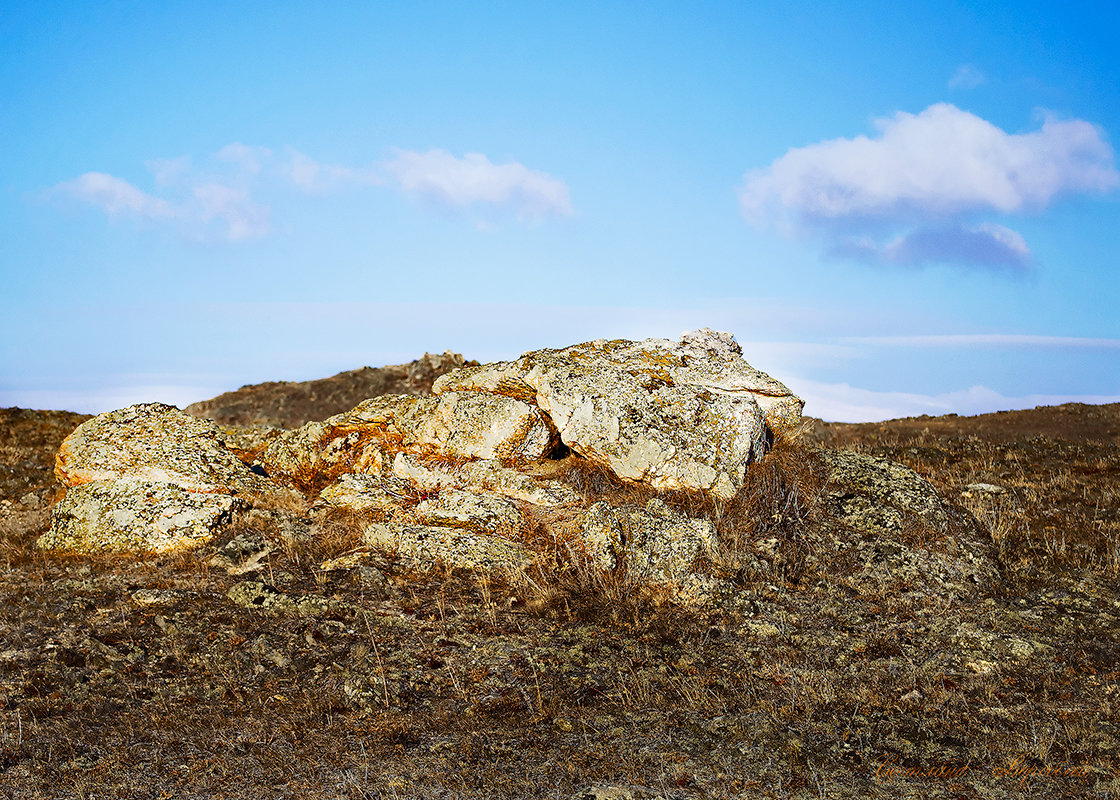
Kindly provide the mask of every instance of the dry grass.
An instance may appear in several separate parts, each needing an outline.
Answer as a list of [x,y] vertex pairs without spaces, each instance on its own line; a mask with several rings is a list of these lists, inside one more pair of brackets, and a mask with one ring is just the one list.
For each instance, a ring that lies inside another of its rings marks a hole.
[[[1029,442],[1000,448],[989,442],[890,433],[863,440],[865,450],[910,465],[970,508],[988,530],[1005,572],[997,591],[971,599],[854,591],[835,578],[841,565],[825,562],[798,574],[798,554],[816,555],[823,475],[807,444],[785,441],[748,473],[745,491],[726,505],[683,494],[660,496],[677,510],[716,521],[722,548],[709,569],[740,578],[737,608],[683,609],[627,585],[625,575],[583,572],[572,526],[584,506],[546,510],[528,526],[527,540],[556,555],[529,583],[447,569],[417,572],[389,558],[376,562],[390,588],[375,593],[357,571],[316,572],[320,559],[347,550],[368,519],[315,512],[298,502],[275,512],[314,534],[270,557],[268,580],[288,594],[342,599],[354,610],[288,617],[235,606],[225,594],[238,578],[205,566],[205,554],[135,560],[45,557],[31,546],[47,520],[45,507],[0,519],[0,714],[0,797],[27,798],[285,797],[297,798],[572,798],[591,783],[636,784],[675,798],[810,797],[1120,797],[1120,732],[1114,727],[1120,695],[1120,633],[1115,622],[1119,462],[1114,448]],[[590,501],[642,504],[654,495],[568,461],[557,465]],[[769,539],[788,559],[756,575],[746,568]],[[964,486],[982,480],[1007,487],[1004,495],[960,498]],[[155,607],[131,598],[139,588],[179,592]],[[941,547],[916,530],[901,533],[913,543]],[[261,516],[257,535],[279,538]]]

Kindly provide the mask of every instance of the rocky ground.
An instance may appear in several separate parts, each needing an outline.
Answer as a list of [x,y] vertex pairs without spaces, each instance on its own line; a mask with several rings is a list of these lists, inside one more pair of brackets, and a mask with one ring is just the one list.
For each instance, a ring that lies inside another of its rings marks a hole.
[[[339,798],[1120,797],[1120,448],[1120,406],[1064,406],[972,418],[922,418],[867,425],[810,423],[754,468],[735,503],[720,507],[722,536],[735,538],[734,581],[709,603],[682,605],[622,580],[562,570],[512,581],[462,570],[420,570],[415,563],[378,556],[339,561],[355,544],[354,521],[293,507],[244,512],[218,540],[187,554],[150,557],[48,555],[36,549],[58,489],[51,472],[58,445],[84,417],[60,412],[0,411],[0,794],[14,798],[183,798],[238,797]],[[929,505],[917,489],[874,504],[861,476],[873,468],[904,483],[904,473],[845,453],[883,457],[925,476],[948,503]],[[588,502],[627,490],[598,475],[557,470]]]

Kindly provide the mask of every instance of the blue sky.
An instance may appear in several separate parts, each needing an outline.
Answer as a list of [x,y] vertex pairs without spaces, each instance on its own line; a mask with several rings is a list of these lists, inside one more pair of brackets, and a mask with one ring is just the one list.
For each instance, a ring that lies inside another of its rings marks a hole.
[[1102,3],[196,3],[5,3],[0,24],[0,405],[100,411],[155,398],[181,405],[256,381],[309,379],[451,349],[485,361],[601,337],[668,337],[703,325],[736,333],[747,359],[807,399],[806,413],[837,420],[871,420],[911,414],[971,413],[1068,401],[1120,402],[1120,181],[1113,146],[1120,133],[1120,22]]

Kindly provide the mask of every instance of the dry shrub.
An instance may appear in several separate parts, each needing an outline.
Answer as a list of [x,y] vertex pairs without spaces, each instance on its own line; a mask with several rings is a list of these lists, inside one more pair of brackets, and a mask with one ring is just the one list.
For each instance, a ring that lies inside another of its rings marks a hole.
[[586,506],[601,500],[609,500],[613,505],[642,504],[659,495],[657,491],[646,485],[626,482],[617,477],[609,468],[571,452],[567,457],[556,462],[550,476],[566,483],[578,492],[585,500]]
[[770,452],[763,459],[748,466],[745,485],[729,503],[697,491],[659,492],[647,486],[622,481],[608,469],[573,454],[559,462],[552,475],[564,481],[581,493],[583,503],[547,509],[523,508],[527,522],[523,540],[540,557],[523,579],[531,590],[530,607],[550,613],[562,608],[579,618],[623,620],[640,618],[652,606],[663,606],[667,593],[628,574],[624,563],[610,572],[599,568],[587,556],[579,536],[579,519],[584,510],[594,502],[605,501],[613,506],[642,505],[655,496],[686,517],[710,519],[717,528],[718,548],[709,561],[698,566],[723,576],[749,577],[744,566],[759,539],[778,538],[786,580],[797,580],[807,555],[806,526],[810,523],[828,474],[815,449],[797,436],[778,435]]
[[779,435],[775,439],[772,450],[762,459],[747,466],[744,486],[729,503],[718,504],[711,517],[717,528],[720,549],[713,556],[713,569],[745,577],[745,557],[754,550],[759,540],[776,538],[784,562],[792,567],[803,563],[807,552],[806,529],[812,520],[827,481],[827,469],[814,448],[797,435]]
[[282,542],[286,556],[298,567],[309,563],[314,568],[325,561],[355,550],[361,545],[363,533],[374,520],[374,512],[358,512],[347,509],[331,508],[317,513],[312,517],[309,535],[298,537],[285,537]]

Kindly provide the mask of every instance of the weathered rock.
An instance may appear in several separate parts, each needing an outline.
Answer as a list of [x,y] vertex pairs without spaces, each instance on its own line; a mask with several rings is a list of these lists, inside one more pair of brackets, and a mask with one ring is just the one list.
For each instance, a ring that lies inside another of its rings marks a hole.
[[823,499],[827,511],[823,519],[843,557],[855,562],[855,570],[846,580],[861,592],[881,593],[918,592],[940,596],[969,597],[991,585],[999,576],[989,543],[970,518],[944,503],[934,487],[923,478],[904,466],[883,459],[846,451],[822,450],[821,455],[830,472]]
[[407,449],[416,452],[432,451],[452,458],[475,459],[494,459],[505,464],[523,464],[544,458],[558,443],[557,433],[550,421],[538,408],[508,397],[473,393],[446,392],[436,399],[434,411],[418,428],[406,435],[404,443]]
[[548,507],[580,502],[580,498],[577,492],[561,481],[550,479],[537,479],[518,470],[504,466],[494,459],[483,459],[454,466],[440,465],[428,466],[421,459],[401,452],[393,461],[393,475],[407,481],[422,491],[430,492],[448,488],[460,488],[472,491],[489,491],[514,499],[540,506]]
[[762,456],[772,434],[798,422],[802,403],[786,387],[747,364],[732,336],[705,329],[684,335],[679,343],[653,338],[641,342],[597,340],[560,350],[537,350],[512,361],[455,370],[435,380],[434,393],[479,392],[509,397],[535,404],[552,419],[563,443],[583,456],[609,467],[622,479],[645,482],[659,489],[701,489],[729,499],[743,484],[746,464]]
[[387,517],[402,508],[402,497],[389,491],[380,475],[344,474],[318,494],[320,503],[331,507],[344,509],[358,513],[371,513]]
[[288,595],[263,582],[255,581],[245,581],[233,585],[227,592],[227,597],[236,604],[245,608],[258,610],[265,613],[298,616],[315,616],[331,613],[346,613],[354,610],[350,604],[317,595]]
[[464,529],[438,526],[420,526],[377,523],[369,527],[362,536],[365,544],[378,550],[429,565],[441,563],[454,567],[462,567],[492,571],[505,571],[517,568],[529,563],[530,553],[521,543],[491,535],[475,533]]
[[929,482],[905,466],[880,458],[846,451],[822,450],[821,455],[829,471],[826,499],[835,517],[851,527],[867,533],[903,530],[909,517],[916,517],[924,524],[940,531],[947,530],[950,520],[939,494]]
[[329,481],[343,473],[376,473],[387,469],[395,452],[426,453],[456,459],[496,459],[505,463],[523,463],[544,457],[556,443],[556,432],[539,409],[509,398],[472,393],[448,393],[440,397],[385,396],[366,400],[350,411],[281,435],[266,450],[261,462],[270,475],[282,475],[303,488],[313,487],[315,481]]
[[468,492],[456,489],[445,489],[419,503],[414,510],[415,520],[423,525],[454,527],[481,533],[494,534],[509,537],[515,536],[524,524],[522,514],[516,505],[508,499],[497,494],[486,492]]
[[716,546],[715,527],[707,520],[691,519],[675,512],[662,501],[654,498],[643,507],[634,505],[614,507],[604,501],[591,505],[580,520],[581,539],[594,565],[606,571],[624,565],[630,575],[658,582],[680,580],[689,574],[697,558]]
[[244,462],[251,463],[265,450],[270,443],[283,432],[279,427],[253,426],[219,426],[221,437],[226,447]]
[[60,482],[71,487],[95,481],[111,481],[126,477],[143,481],[173,484],[191,492],[250,494],[263,494],[272,490],[268,482],[240,461],[226,446],[220,430],[211,422],[194,418],[171,406],[150,402],[100,415],[83,423],[64,440],[57,454],[55,472]]
[[147,552],[162,553],[197,547],[211,540],[216,532],[229,520],[231,513],[240,502],[228,494],[190,492],[173,483],[147,481],[139,478],[128,477],[115,480],[99,480],[71,487],[53,510],[51,530],[39,538],[37,546],[43,549],[88,552]]

